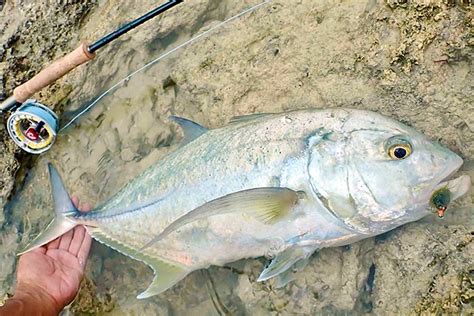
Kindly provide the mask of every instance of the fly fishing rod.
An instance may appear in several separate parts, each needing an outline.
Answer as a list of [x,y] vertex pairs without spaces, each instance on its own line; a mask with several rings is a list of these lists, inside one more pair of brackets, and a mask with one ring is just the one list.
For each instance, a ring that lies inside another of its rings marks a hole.
[[10,136],[19,147],[32,154],[40,154],[50,149],[59,133],[67,128],[110,93],[139,73],[152,66],[180,49],[190,45],[203,38],[230,22],[250,13],[271,2],[273,0],[264,0],[236,14],[200,33],[150,61],[138,69],[134,71],[113,85],[81,110],[63,126],[60,129],[58,117],[49,108],[35,100],[29,99],[32,95],[60,78],[78,66],[91,60],[95,57],[95,51],[136,27],[182,2],[183,0],[169,1],[139,18],[123,26],[90,45],[83,44],[70,54],[58,60],[27,82],[14,90],[14,94],[0,105],[0,113],[11,113],[7,123],[7,128]]
[[0,113],[11,113],[7,121],[7,129],[10,136],[19,147],[28,152],[34,154],[39,154],[48,150],[53,144],[59,130],[59,122],[58,118],[54,112],[46,106],[34,100],[30,99],[33,95],[56,81],[77,67],[94,59],[96,55],[96,51],[128,32],[155,17],[183,2],[183,0],[170,0],[140,17],[124,25],[90,45],[83,43],[76,49],[67,55],[54,62],[28,81],[17,87],[13,90],[13,95],[0,104]]

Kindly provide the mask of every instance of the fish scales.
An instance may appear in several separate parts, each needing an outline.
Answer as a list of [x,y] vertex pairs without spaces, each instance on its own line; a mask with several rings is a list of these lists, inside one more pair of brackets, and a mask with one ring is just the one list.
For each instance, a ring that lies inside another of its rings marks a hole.
[[[209,201],[229,193],[251,188],[275,186],[275,179],[281,179],[286,170],[285,163],[288,159],[300,158],[304,160],[305,139],[313,132],[323,126],[329,126],[327,119],[333,120],[337,128],[348,114],[342,110],[340,119],[334,120],[333,113],[327,112],[312,114],[312,118],[308,120],[308,113],[293,112],[283,116],[270,116],[263,121],[236,123],[227,127],[210,131],[189,144],[172,153],[157,164],[138,177],[118,193],[116,197],[97,211],[110,213],[111,218],[115,216],[114,212],[126,206],[131,208],[145,201],[154,201],[164,196],[163,200],[145,209],[137,209],[132,216],[119,217],[101,228],[108,237],[126,241],[127,246],[138,250],[150,239],[150,235],[156,234],[185,213]],[[311,230],[314,226],[302,222],[312,223],[312,220],[303,221],[299,219],[292,228],[286,223],[282,223],[269,230],[267,226],[253,227],[248,225],[248,219],[240,219],[234,214],[212,218],[193,225],[165,241],[145,250],[148,255],[171,258],[178,261],[184,251],[194,255],[191,263],[204,267],[214,264],[238,260],[241,255],[232,253],[228,249],[238,249],[252,238],[264,240],[253,249],[248,246],[248,257],[263,255],[272,255],[272,248],[276,251],[284,247],[284,241]],[[305,162],[294,172],[303,175],[307,174]],[[206,253],[204,243],[215,242],[209,246],[208,258],[202,258]],[[292,179],[283,179],[278,185],[285,186]],[[216,258],[215,253],[220,250],[227,256]],[[193,238],[205,232],[206,239]],[[299,183],[297,189],[308,190]],[[221,185],[224,177],[226,185]],[[199,157],[191,160],[186,157]],[[189,264],[188,255],[185,262]],[[234,227],[230,231],[227,227]]]
[[289,271],[302,268],[311,254],[317,249],[344,245],[382,233],[430,214],[436,192],[449,192],[451,202],[466,193],[470,184],[469,177],[448,178],[462,165],[462,158],[407,126],[373,112],[348,109],[308,110],[284,113],[255,115],[236,119],[225,127],[208,130],[191,121],[176,117],[170,118],[182,127],[185,135],[183,145],[159,161],[133,180],[101,206],[89,213],[80,213],[74,207],[56,170],[49,166],[56,218],[32,243],[26,251],[36,248],[56,238],[76,225],[84,224],[95,239],[131,257],[146,263],[155,271],[155,277],[149,288],[137,298],[146,298],[165,291],[192,271],[212,265],[221,265],[245,258],[265,256],[274,258],[257,279],[263,281],[275,277],[279,286],[291,280]]

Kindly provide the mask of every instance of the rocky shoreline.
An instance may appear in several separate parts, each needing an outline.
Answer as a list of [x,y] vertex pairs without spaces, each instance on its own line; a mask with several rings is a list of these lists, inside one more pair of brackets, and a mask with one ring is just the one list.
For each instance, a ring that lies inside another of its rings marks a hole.
[[[222,126],[231,116],[257,112],[275,112],[307,107],[352,107],[378,111],[412,126],[461,155],[469,163],[462,171],[474,177],[474,124],[473,81],[474,34],[473,7],[466,1],[387,0],[383,1],[320,1],[302,0],[289,5],[287,1],[276,1],[180,53],[180,62],[171,61],[158,72],[145,74],[145,79],[158,81],[155,86],[142,89],[132,82],[113,98],[114,107],[105,115],[102,107],[92,112],[81,124],[58,141],[57,147],[45,157],[32,159],[18,150],[8,138],[4,125],[0,125],[0,246],[0,298],[12,292],[16,251],[50,216],[47,206],[48,187],[40,190],[24,180],[29,168],[37,166],[45,159],[53,160],[68,171],[65,180],[76,194],[95,202],[105,198],[140,170],[159,158],[177,142],[180,134],[164,118],[171,113],[186,116],[210,127]],[[217,313],[212,302],[220,301],[221,311],[257,315],[296,313],[306,314],[323,313],[385,314],[456,313],[474,313],[474,223],[470,193],[442,223],[433,216],[378,237],[357,243],[349,247],[324,250],[313,256],[310,265],[286,288],[276,291],[271,285],[253,282],[264,263],[263,259],[242,261],[229,268],[212,268],[207,272],[194,273],[175,288],[147,302],[136,302],[133,298],[142,281],[152,277],[147,267],[96,245],[89,266],[89,277],[72,309],[73,313],[101,313],[124,314],[151,311],[162,314]],[[94,39],[144,11],[149,5],[146,1],[136,0],[118,5],[106,2],[68,0],[56,2],[8,1],[0,3],[0,100],[5,99],[15,86],[29,78],[53,60],[74,49],[82,39]],[[105,88],[174,43],[240,9],[235,1],[197,1],[192,1],[105,50],[101,58],[71,74],[36,97],[59,113],[95,96]],[[33,201],[19,196],[21,208],[5,207],[13,192],[37,192]],[[242,0],[241,7],[259,2]],[[98,174],[108,181],[95,182]],[[209,292],[198,291],[205,283]],[[129,96],[135,89],[140,96]],[[118,131],[110,134],[110,126]],[[22,212],[29,205],[31,212]]]

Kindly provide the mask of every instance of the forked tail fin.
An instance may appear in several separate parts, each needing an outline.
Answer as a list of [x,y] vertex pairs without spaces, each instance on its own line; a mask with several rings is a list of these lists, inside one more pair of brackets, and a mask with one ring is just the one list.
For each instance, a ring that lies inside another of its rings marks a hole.
[[55,218],[49,223],[45,230],[38,235],[19,255],[37,248],[57,238],[73,228],[78,224],[68,216],[78,212],[78,211],[71,200],[57,171],[51,164],[48,164],[53,202],[55,214]]

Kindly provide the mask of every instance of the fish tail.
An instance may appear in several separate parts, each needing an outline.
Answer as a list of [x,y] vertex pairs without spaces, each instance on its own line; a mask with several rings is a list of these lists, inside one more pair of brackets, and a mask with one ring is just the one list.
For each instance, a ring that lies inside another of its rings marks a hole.
[[80,212],[74,205],[65,188],[61,178],[55,168],[50,164],[48,164],[53,201],[54,205],[55,217],[48,225],[45,230],[38,235],[23,251],[17,255],[20,255],[40,247],[59,237],[79,224],[70,216]]

